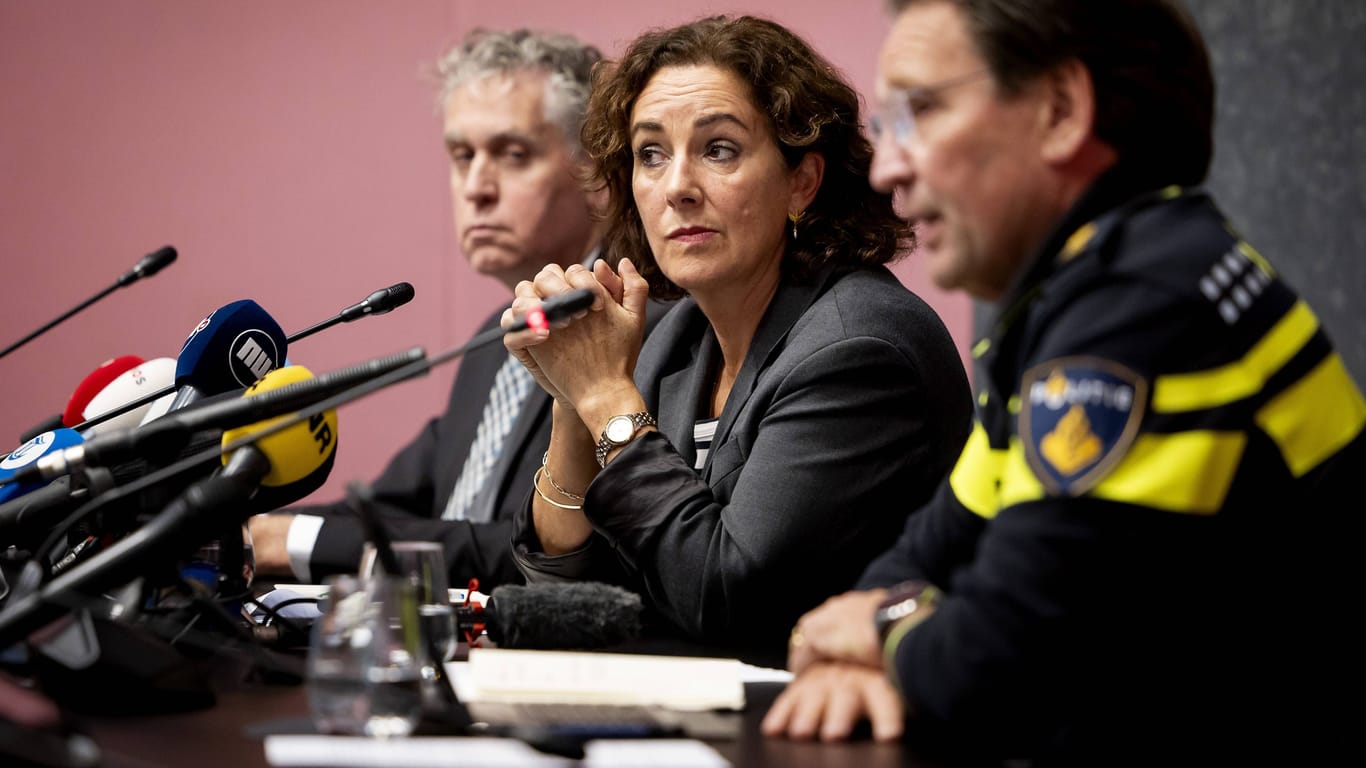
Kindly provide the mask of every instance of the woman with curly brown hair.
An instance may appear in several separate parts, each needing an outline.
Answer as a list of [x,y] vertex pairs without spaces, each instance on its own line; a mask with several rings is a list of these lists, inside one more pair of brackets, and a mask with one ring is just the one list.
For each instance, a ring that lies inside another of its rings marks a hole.
[[[528,580],[591,579],[622,583],[640,592],[665,625],[693,639],[742,652],[780,653],[794,620],[806,610],[853,584],[866,562],[892,542],[907,515],[925,501],[967,437],[971,408],[966,378],[951,340],[938,316],[884,267],[911,246],[912,231],[894,212],[890,196],[871,190],[867,178],[873,148],[860,132],[858,96],[808,44],[776,23],[752,17],[716,17],[642,35],[618,63],[597,70],[582,140],[610,197],[607,257],[594,268],[549,266],[518,288],[505,327],[548,297],[581,287],[595,292],[594,307],[561,327],[508,335],[507,344],[554,398],[552,439],[527,509],[514,528],[514,553]],[[683,298],[641,347],[643,308],[648,296]]]

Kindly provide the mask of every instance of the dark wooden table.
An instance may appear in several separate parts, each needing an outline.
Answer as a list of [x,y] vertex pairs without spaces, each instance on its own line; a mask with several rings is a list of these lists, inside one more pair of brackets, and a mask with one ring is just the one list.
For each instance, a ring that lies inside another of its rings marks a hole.
[[[92,735],[104,754],[105,765],[111,768],[191,767],[195,768],[267,766],[262,740],[267,733],[308,732],[306,691],[302,685],[249,685],[219,694],[216,706],[195,712],[147,716],[120,717],[114,715],[84,716],[84,728]],[[902,744],[877,744],[866,739],[842,744],[800,743],[762,737],[758,724],[782,686],[775,683],[746,684],[747,704],[738,740],[708,742],[737,767],[750,766],[854,766],[861,768],[926,767],[940,765]]]

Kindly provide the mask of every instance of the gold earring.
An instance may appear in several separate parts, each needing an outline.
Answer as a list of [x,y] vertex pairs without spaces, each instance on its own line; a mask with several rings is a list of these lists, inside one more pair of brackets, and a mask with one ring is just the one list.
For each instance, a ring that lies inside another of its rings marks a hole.
[[794,241],[798,239],[798,224],[805,215],[805,211],[804,211],[790,212],[789,211],[788,218],[792,226],[792,237]]

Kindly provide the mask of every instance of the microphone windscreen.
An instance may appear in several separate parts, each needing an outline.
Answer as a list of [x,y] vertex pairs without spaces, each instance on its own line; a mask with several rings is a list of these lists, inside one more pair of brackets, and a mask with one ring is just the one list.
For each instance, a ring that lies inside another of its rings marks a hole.
[[[38,435],[20,446],[0,461],[0,482],[8,481],[17,473],[33,464],[46,455],[61,451],[69,447],[82,443],[84,439],[80,433],[70,428],[61,428]],[[51,480],[0,484],[0,503],[19,497],[47,484]]]
[[542,650],[602,648],[635,639],[640,635],[643,604],[639,595],[619,587],[594,582],[518,584],[503,585],[493,590],[486,610],[489,636],[499,647]]
[[[83,420],[91,420],[126,404],[173,385],[176,365],[175,358],[162,357],[142,362],[116,377],[94,396],[85,407],[81,415]],[[139,425],[147,414],[164,401],[167,406],[175,393],[169,393],[163,397],[127,411],[86,429],[84,433],[87,437],[103,432],[133,428]]]
[[[328,410],[285,429],[257,440],[254,446],[264,454],[271,464],[271,470],[262,481],[262,485],[268,487],[281,487],[304,481],[325,466],[329,467],[335,454],[337,441],[337,418],[335,410]],[[297,364],[271,371],[244,392],[243,397],[249,397],[313,378],[313,374],[305,367]],[[292,416],[286,415],[223,432],[223,445],[261,432]],[[229,452],[222,458],[225,466],[232,457]]]
[[126,372],[136,367],[144,361],[141,357],[128,355],[107,360],[101,364],[78,384],[70,398],[63,413],[62,420],[65,427],[74,427],[85,420],[84,414],[92,400],[115,380]]
[[179,388],[191,386],[207,396],[250,385],[283,362],[287,353],[286,336],[276,321],[254,301],[242,300],[225,305],[202,320],[191,333],[184,344],[177,359],[175,385]]

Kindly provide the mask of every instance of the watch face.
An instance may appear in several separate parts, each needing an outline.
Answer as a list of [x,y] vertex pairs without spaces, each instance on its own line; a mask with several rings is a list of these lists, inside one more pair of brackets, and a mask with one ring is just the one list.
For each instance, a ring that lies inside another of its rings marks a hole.
[[616,416],[609,420],[604,431],[608,440],[614,443],[623,443],[630,440],[635,431],[636,427],[634,422],[629,416]]

